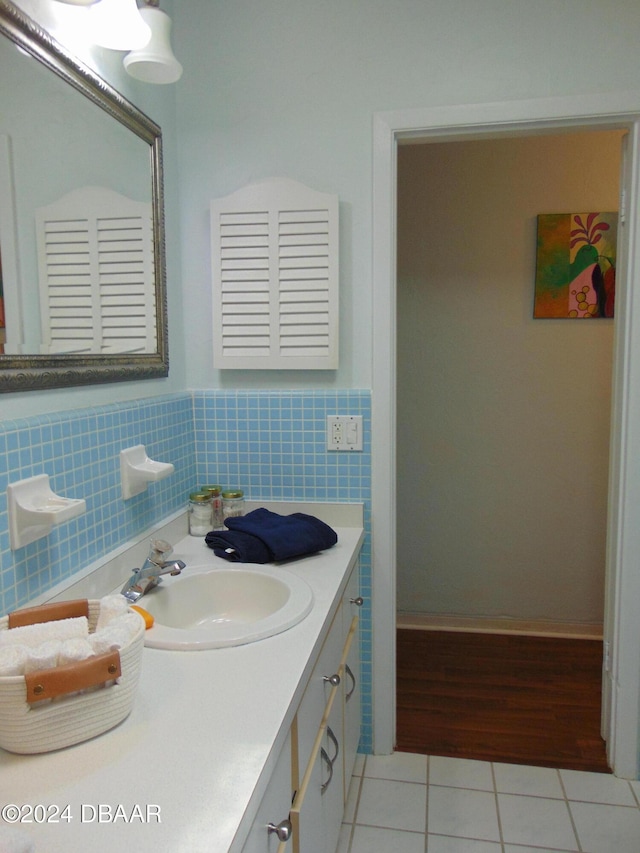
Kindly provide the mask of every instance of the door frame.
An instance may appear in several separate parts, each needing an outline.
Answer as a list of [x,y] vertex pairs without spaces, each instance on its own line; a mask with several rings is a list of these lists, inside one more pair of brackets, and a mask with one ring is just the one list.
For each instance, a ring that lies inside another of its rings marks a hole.
[[377,113],[373,119],[373,240],[372,525],[372,579],[373,747],[375,753],[390,754],[394,749],[396,730],[395,698],[396,694],[395,640],[396,624],[396,404],[396,237],[397,147],[400,140],[450,141],[578,130],[627,129],[627,151],[621,180],[625,212],[619,245],[615,329],[604,634],[605,640],[603,723],[609,762],[616,776],[633,779],[639,776],[640,731],[640,622],[635,611],[640,597],[640,525],[636,516],[640,505],[640,328],[640,94],[633,93],[614,94],[447,106]]

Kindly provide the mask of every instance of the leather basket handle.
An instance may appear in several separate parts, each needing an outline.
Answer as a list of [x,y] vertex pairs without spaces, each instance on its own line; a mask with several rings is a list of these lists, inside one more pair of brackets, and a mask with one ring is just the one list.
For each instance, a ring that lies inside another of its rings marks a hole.
[[85,616],[89,617],[89,605],[87,599],[79,599],[71,601],[52,603],[18,610],[8,614],[8,629],[45,622]]
[[119,678],[121,674],[120,653],[116,650],[96,656],[92,656],[83,661],[57,667],[52,669],[36,671],[25,675],[27,695],[26,699],[28,703],[32,703],[52,698],[92,687]]

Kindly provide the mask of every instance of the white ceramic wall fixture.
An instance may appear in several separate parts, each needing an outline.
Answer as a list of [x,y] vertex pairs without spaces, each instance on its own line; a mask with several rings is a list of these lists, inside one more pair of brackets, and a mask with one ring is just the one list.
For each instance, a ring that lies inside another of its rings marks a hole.
[[42,474],[7,485],[7,501],[9,521],[10,544],[11,550],[17,550],[49,534],[54,526],[83,514],[86,510],[86,502],[82,499],[75,499],[62,497],[54,493],[50,486],[49,475]]
[[173,464],[154,461],[148,458],[144,444],[121,450],[120,457],[121,482],[122,496],[123,500],[127,500],[145,491],[151,482],[156,482],[168,476],[174,472]]

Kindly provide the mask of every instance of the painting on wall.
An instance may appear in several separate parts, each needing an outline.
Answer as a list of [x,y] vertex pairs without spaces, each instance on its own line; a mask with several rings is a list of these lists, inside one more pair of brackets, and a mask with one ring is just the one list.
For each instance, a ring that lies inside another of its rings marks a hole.
[[611,212],[587,212],[588,213],[540,214],[537,218],[537,254],[534,308],[534,318],[612,318],[614,314],[616,251],[618,214]]

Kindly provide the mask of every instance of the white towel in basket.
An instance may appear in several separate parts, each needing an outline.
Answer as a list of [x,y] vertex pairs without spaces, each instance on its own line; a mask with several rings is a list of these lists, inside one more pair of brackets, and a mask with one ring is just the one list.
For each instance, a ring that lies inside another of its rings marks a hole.
[[83,616],[66,619],[38,623],[0,631],[0,646],[20,644],[34,648],[49,640],[62,640],[75,637],[87,637],[89,630],[87,617]]
[[20,645],[12,645],[10,646],[0,647],[0,676],[10,676],[23,675],[26,661],[29,655],[29,650],[26,646]]
[[57,662],[58,666],[61,666],[82,661],[93,655],[94,653],[92,646],[88,638],[78,637],[72,637],[61,642],[59,649]]
[[24,665],[24,674],[44,670],[52,669],[58,665],[58,657],[60,646],[60,641],[54,640],[49,640],[34,648],[28,650],[28,655]]
[[121,594],[112,594],[103,597],[100,601],[100,609],[97,623],[96,630],[100,630],[110,624],[113,620],[125,615],[129,612],[129,602]]
[[99,629],[93,634],[89,638],[95,654],[101,654],[118,649],[125,649],[139,630],[141,617],[127,608],[127,612],[111,621],[106,627]]

